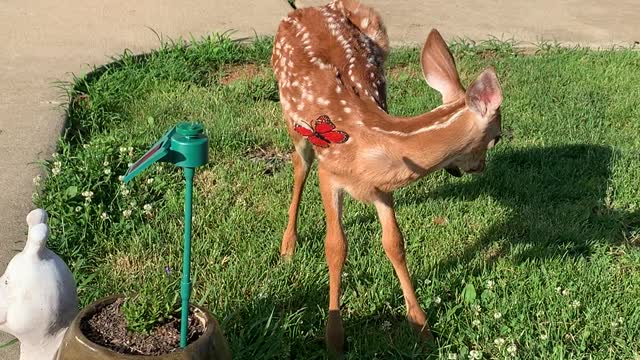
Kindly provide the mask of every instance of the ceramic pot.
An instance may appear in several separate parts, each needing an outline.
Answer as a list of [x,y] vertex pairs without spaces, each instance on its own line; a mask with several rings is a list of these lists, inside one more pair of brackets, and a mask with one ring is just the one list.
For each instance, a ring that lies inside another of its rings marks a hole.
[[84,336],[80,329],[80,324],[83,319],[95,313],[103,307],[116,301],[120,296],[111,296],[94,302],[79,312],[66,332],[56,358],[58,360],[178,360],[230,360],[231,356],[227,343],[217,322],[206,309],[193,305],[192,308],[195,315],[203,324],[205,329],[202,336],[184,348],[171,353],[155,356],[130,355],[122,354],[92,342]]

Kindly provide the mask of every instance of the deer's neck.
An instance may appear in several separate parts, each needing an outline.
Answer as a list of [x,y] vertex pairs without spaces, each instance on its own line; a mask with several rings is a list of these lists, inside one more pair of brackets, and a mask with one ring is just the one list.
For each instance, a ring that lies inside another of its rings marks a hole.
[[389,191],[407,184],[431,172],[444,166],[454,157],[465,149],[469,144],[470,140],[469,135],[474,125],[468,114],[468,110],[462,100],[454,103],[442,106],[419,116],[407,118],[397,118],[389,116],[385,121],[370,127],[379,141],[365,153],[372,166],[377,168],[379,172],[375,178],[380,179],[379,188]]

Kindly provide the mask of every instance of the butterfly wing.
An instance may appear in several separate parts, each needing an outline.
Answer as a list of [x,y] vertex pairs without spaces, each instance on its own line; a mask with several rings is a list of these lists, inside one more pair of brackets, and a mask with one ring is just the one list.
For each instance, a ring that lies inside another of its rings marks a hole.
[[326,148],[329,146],[329,142],[317,136],[313,135],[310,136],[306,138],[314,145],[319,147]]
[[303,126],[295,124],[297,125],[294,126],[294,130],[301,135],[305,137],[308,137],[314,135],[314,131]]
[[343,131],[334,130],[335,126],[328,116],[324,115],[320,115],[314,122],[314,129],[312,130],[306,127],[297,124],[294,126],[294,130],[309,140],[313,145],[324,148],[329,147],[330,143],[345,143],[349,138],[348,134]]
[[314,123],[315,131],[320,134],[324,134],[330,132],[335,129],[335,125],[333,123],[327,115],[321,115],[316,119]]
[[332,143],[342,143],[346,142],[349,138],[349,136],[346,132],[337,130],[333,130],[335,131],[331,131],[322,134],[322,137],[328,141]]

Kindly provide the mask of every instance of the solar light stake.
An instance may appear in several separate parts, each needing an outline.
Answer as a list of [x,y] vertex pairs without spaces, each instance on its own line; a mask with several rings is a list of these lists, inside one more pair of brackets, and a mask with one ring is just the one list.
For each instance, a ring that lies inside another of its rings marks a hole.
[[152,164],[159,161],[168,162],[183,168],[185,180],[184,231],[183,258],[183,271],[181,283],[181,331],[180,346],[184,348],[187,344],[189,304],[191,292],[190,267],[191,255],[192,196],[193,192],[193,180],[196,167],[206,164],[208,160],[208,138],[203,133],[204,128],[201,124],[184,122],[171,129],[140,159],[129,168],[124,178],[124,182],[128,182],[138,174]]

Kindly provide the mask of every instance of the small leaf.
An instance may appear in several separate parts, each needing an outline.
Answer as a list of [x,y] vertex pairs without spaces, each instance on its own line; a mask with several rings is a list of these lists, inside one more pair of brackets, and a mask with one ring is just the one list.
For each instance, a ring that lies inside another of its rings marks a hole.
[[511,333],[511,328],[505,325],[502,325],[500,329],[500,334],[502,335],[506,335]]
[[94,273],[92,273],[80,281],[77,287],[80,289],[84,288],[90,281],[92,281],[96,274]]
[[65,194],[67,198],[71,198],[75,197],[78,193],[78,189],[77,186],[70,186],[65,190]]
[[150,126],[154,126],[155,125],[155,121],[154,117],[150,116],[147,117],[147,122]]
[[468,284],[464,287],[463,291],[462,296],[465,303],[470,304],[475,302],[477,296],[475,288],[472,284]]
[[492,304],[495,298],[495,294],[493,291],[489,290],[484,290],[483,292],[482,290],[481,297],[482,303],[488,305]]

